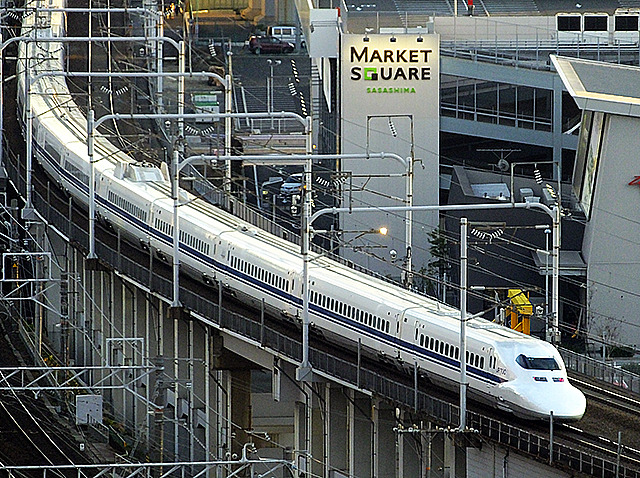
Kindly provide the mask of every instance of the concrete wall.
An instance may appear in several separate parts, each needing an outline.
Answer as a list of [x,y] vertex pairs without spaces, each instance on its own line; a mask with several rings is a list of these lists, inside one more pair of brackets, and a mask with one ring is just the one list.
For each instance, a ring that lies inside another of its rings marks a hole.
[[504,448],[492,446],[491,444],[483,443],[482,449],[469,448],[467,452],[467,461],[466,476],[477,478],[538,478],[543,476],[546,478],[566,478],[574,475],[561,472],[555,468],[538,463],[532,466],[532,462],[525,457],[512,452]]
[[640,186],[629,184],[640,171],[638,155],[640,148],[640,137],[638,133],[640,119],[616,115],[607,115],[596,178],[591,214],[586,226],[582,251],[588,265],[587,284],[587,305],[590,333],[599,336],[606,335],[609,339],[638,347],[640,343],[640,331],[637,326],[640,321],[640,283],[637,279],[637,270],[639,261],[637,232],[638,228],[637,207],[640,202]]

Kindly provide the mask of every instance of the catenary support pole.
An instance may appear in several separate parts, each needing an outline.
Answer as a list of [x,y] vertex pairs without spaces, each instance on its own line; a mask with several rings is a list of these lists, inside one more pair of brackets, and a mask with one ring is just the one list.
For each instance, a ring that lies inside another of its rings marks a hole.
[[466,342],[467,296],[468,286],[467,282],[468,264],[467,252],[468,253],[467,243],[468,221],[466,217],[460,218],[460,272],[461,276],[460,285],[460,334],[459,343],[460,353],[460,414],[459,431],[464,432],[466,428],[466,403],[468,382],[466,372]]

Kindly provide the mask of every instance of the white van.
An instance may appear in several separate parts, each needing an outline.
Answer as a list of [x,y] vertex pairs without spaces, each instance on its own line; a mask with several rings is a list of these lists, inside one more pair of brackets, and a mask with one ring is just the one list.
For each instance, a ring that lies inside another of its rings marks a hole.
[[[268,28],[267,35],[275,37],[279,39],[296,45],[297,28],[293,26],[272,26]],[[305,41],[304,36],[305,35],[301,34],[300,41],[303,48],[305,45]]]

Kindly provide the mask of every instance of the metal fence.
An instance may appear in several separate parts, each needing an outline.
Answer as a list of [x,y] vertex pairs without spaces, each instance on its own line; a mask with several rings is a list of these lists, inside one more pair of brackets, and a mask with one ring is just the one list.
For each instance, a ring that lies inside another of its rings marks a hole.
[[604,362],[569,350],[560,348],[560,352],[568,369],[610,384],[633,393],[640,394],[640,375],[623,369],[619,366],[614,364]]

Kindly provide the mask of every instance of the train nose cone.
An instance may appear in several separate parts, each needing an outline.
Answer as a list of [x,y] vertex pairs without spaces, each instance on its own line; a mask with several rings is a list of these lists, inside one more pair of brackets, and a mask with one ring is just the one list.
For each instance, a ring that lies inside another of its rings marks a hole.
[[583,393],[578,389],[568,383],[554,394],[550,394],[541,400],[543,411],[548,416],[552,412],[555,419],[566,421],[576,421],[581,419],[585,412],[586,408],[586,399]]

